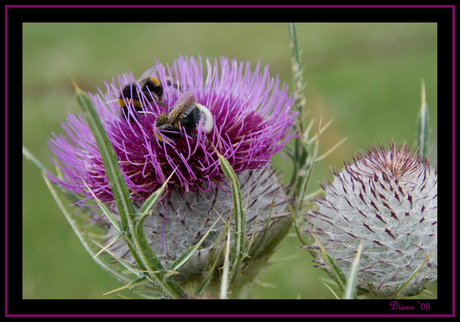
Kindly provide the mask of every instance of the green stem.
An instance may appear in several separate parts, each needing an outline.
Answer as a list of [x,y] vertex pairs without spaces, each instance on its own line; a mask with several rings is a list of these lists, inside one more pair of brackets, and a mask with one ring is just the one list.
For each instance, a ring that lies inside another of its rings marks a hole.
[[[305,101],[303,93],[305,87],[305,83],[303,77],[301,58],[301,53],[299,49],[296,28],[296,23],[289,23],[288,25],[290,41],[291,59],[295,99],[293,106],[298,112],[295,123],[300,135],[304,135],[304,128],[302,123],[303,117],[303,109],[305,105]],[[301,136],[296,138],[294,144],[294,159],[293,172],[290,183],[293,190],[297,190],[299,173],[305,166],[305,162],[307,158],[308,154],[306,147],[303,143],[304,138]],[[294,194],[298,191],[292,191]]]

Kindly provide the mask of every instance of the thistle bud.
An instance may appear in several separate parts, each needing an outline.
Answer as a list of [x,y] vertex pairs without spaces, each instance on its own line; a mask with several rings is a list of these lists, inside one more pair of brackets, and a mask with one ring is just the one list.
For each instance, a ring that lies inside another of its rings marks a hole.
[[[306,224],[304,230],[307,235],[315,234],[325,249],[334,259],[343,272],[347,277],[360,242],[364,242],[359,263],[357,286],[358,294],[363,293],[376,298],[406,297],[418,294],[437,280],[437,173],[426,160],[422,160],[404,145],[399,148],[393,143],[389,149],[374,146],[367,153],[361,152],[340,172],[333,171],[334,181],[321,186],[327,196],[312,200],[319,206],[319,210],[310,210],[305,217]],[[322,258],[314,251],[320,245],[316,243],[306,247],[316,258],[317,265],[330,273],[329,269]],[[410,281],[404,288],[400,289],[408,280]],[[412,276],[420,268],[419,272]]]

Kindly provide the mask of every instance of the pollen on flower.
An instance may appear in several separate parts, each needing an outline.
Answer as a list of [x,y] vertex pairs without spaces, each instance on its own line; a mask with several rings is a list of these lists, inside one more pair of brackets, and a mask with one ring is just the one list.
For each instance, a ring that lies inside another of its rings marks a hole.
[[[358,289],[363,293],[370,292],[378,297],[385,298],[393,296],[420,265],[427,261],[418,274],[418,283],[412,280],[401,295],[404,296],[415,295],[437,280],[437,173],[427,162],[423,162],[404,144],[399,149],[393,142],[390,148],[374,147],[355,156],[352,163],[346,164],[342,172],[334,171],[334,181],[321,186],[327,196],[314,200],[320,210],[310,210],[305,217],[306,224],[304,230],[306,234],[314,233],[325,248],[336,260],[341,269],[347,275],[359,244],[362,240],[363,246],[359,267],[362,269],[358,275]],[[328,271],[327,264],[318,256],[315,260],[320,266]],[[317,248],[316,243],[306,248],[312,250]]]

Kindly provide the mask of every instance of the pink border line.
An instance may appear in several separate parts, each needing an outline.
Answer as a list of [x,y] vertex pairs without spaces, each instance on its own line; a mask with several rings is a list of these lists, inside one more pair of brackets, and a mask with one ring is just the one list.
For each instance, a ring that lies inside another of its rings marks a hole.
[[[5,106],[7,108],[7,79],[8,71],[7,67],[8,58],[7,54],[8,16],[8,9],[13,8],[119,8],[225,8],[351,8],[424,8],[452,8],[452,44],[453,46],[452,53],[452,125],[453,131],[452,136],[453,140],[452,145],[452,150],[453,154],[452,161],[452,178],[455,178],[455,5],[259,5],[146,5],[5,5]],[[446,317],[455,316],[455,290],[453,290],[452,303],[453,310],[452,314],[439,314],[435,315],[425,314],[387,314],[373,315],[345,314],[331,315],[309,314],[295,314],[291,315],[287,314],[261,314],[247,315],[243,314],[225,315],[212,314],[208,315],[204,314],[186,314],[182,315],[174,314],[142,314],[138,315],[130,314],[122,315],[124,314],[60,314],[56,315],[48,314],[7,314],[8,303],[7,292],[8,287],[7,254],[7,248],[8,244],[7,235],[8,220],[7,215],[7,200],[8,194],[7,189],[8,175],[7,151],[8,127],[7,121],[8,111],[5,107],[5,312],[5,317],[341,317],[345,316],[350,317]],[[452,285],[455,285],[455,216],[453,215],[452,220],[453,247],[452,252],[453,263],[452,264]],[[453,214],[455,213],[455,180],[453,180],[452,187],[452,198]]]
[[199,8],[264,8],[351,8],[349,9],[358,8],[412,8],[455,8],[455,5],[6,5],[5,8]]

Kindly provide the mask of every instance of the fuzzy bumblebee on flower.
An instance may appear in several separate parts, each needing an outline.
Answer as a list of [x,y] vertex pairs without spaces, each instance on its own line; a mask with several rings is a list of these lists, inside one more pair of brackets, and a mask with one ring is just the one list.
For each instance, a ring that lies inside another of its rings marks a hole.
[[[122,266],[121,270],[110,264],[102,264],[129,287],[140,286],[150,295],[154,289],[157,297],[178,298],[201,294],[207,286],[218,285],[221,278],[227,278],[229,286],[246,284],[265,265],[274,248],[287,232],[291,222],[285,209],[284,186],[278,184],[268,161],[294,136],[293,126],[296,113],[291,110],[293,99],[279,79],[270,76],[267,65],[262,71],[259,63],[252,72],[250,65],[223,58],[213,63],[180,56],[171,66],[157,62],[136,80],[130,73],[115,78],[94,96],[77,90],[77,98],[84,111],[84,116],[69,115],[67,123],[61,124],[67,135],[55,135],[48,144],[55,157],[59,175],[47,174],[49,180],[65,190],[75,203],[92,215],[95,225],[108,227],[100,247]],[[217,271],[223,264],[228,270]],[[90,212],[95,206],[102,211]],[[133,274],[129,278],[124,269]]]

